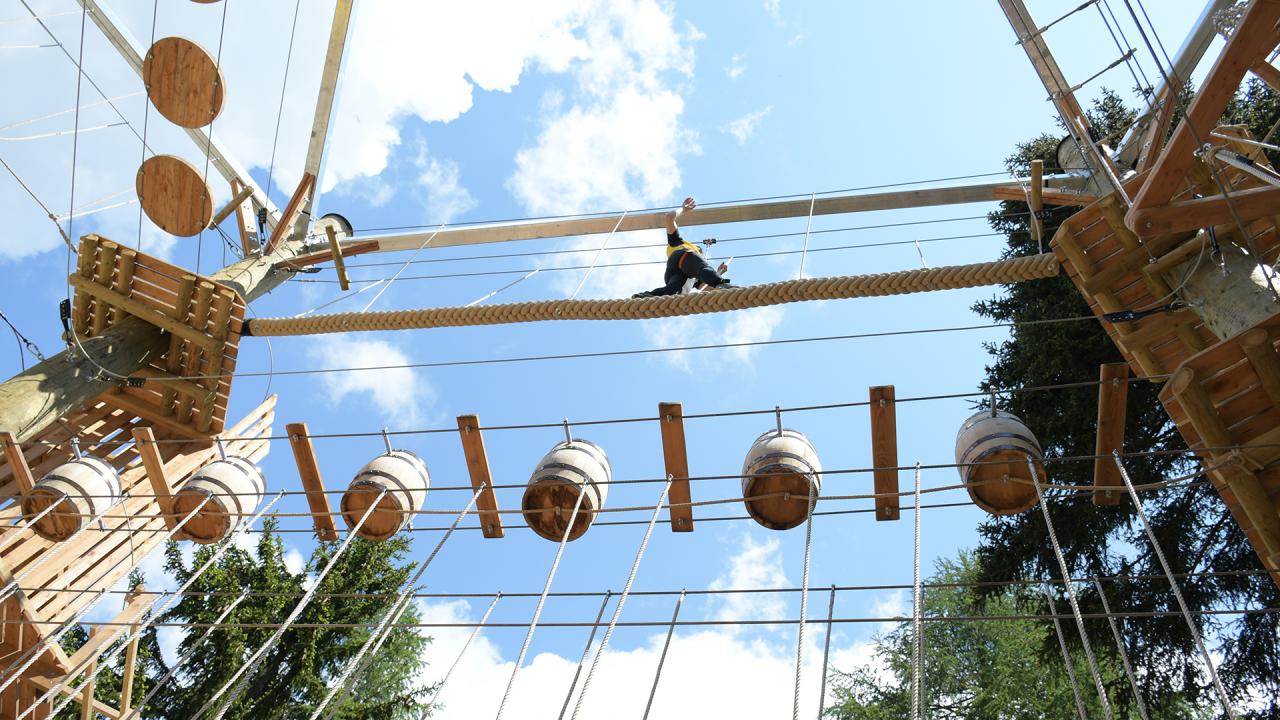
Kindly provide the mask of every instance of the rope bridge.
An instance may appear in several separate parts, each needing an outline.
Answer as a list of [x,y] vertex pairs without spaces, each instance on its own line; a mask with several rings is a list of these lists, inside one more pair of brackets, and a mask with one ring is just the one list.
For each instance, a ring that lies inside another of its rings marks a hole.
[[732,289],[644,299],[570,300],[564,299],[481,306],[435,308],[396,311],[343,313],[291,318],[258,318],[247,322],[243,335],[278,336],[488,325],[557,320],[636,320],[723,312],[795,302],[885,296],[1013,283],[1052,277],[1059,273],[1059,264],[1052,252],[991,262],[864,275],[798,279]]

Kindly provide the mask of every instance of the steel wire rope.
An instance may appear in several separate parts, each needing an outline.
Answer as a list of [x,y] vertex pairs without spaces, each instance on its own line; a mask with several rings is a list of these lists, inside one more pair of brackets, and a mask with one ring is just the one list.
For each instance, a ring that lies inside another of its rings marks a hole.
[[643,720],[648,720],[666,659],[677,623],[679,614],[686,594],[683,589],[678,596],[668,628],[667,634],[659,657],[650,691],[643,716]]
[[0,136],[0,142],[25,142],[69,135],[77,132],[81,135],[124,125],[124,122],[113,122],[74,130],[52,131],[23,136]]
[[1080,690],[1073,663],[1067,645],[1064,632],[1056,608],[1056,604],[1049,585],[1045,584],[1042,589],[1053,617],[1053,624],[1063,660],[1066,672],[1080,720],[1089,720]]
[[60,503],[50,503],[47,507],[20,526],[18,523],[26,519],[20,514],[14,517],[14,523],[10,526],[4,528],[7,537],[0,538],[0,550],[4,550],[11,544],[22,537],[23,530],[34,530],[37,523],[55,509]]
[[557,720],[563,720],[577,688],[577,684],[592,647],[604,613],[612,596],[612,590],[607,588],[598,610],[596,617],[577,665]]
[[669,475],[648,524],[632,565],[622,592],[616,604],[611,619],[593,659],[575,705],[571,720],[577,720],[580,714],[589,688],[599,663],[606,651],[627,600],[631,593],[634,581],[662,509],[666,502],[673,478]]
[[[148,149],[147,140],[151,102],[149,96],[143,100],[144,112],[142,133],[140,145],[140,168],[145,165]],[[141,252],[142,236],[144,225],[144,204],[139,200],[136,246],[137,251]],[[158,8],[159,0],[153,0],[153,9],[149,47],[154,47],[158,16]],[[137,195],[141,199],[145,187],[146,173],[139,172],[137,180]],[[218,43],[221,47],[221,37]]]
[[382,296],[409,266],[409,263],[421,253],[431,242],[435,238],[439,231],[445,225],[441,224],[441,226],[434,232],[416,249],[414,253],[409,259],[391,278],[387,279],[385,284],[366,305],[362,308],[361,312],[367,312],[372,305]]
[[[1116,30],[1112,33],[1113,40],[1116,40],[1117,49],[1124,53],[1123,46],[1132,47],[1121,25],[1112,8],[1109,0],[1105,0],[1098,6],[1098,10],[1110,32],[1113,23]],[[1134,57],[1128,65],[1132,75],[1136,66],[1137,73],[1132,76],[1140,93],[1154,99],[1155,92],[1151,82],[1138,59]],[[1107,16],[1110,16],[1110,23],[1107,23]],[[1114,36],[1119,33],[1119,40]],[[1106,13],[1102,14],[1104,6]],[[1141,81],[1137,78],[1141,74]]]
[[601,245],[594,254],[592,261],[570,297],[570,300],[575,299],[585,284],[588,278],[596,266],[598,260],[600,255],[607,246],[609,241],[614,235],[627,216],[629,211],[624,209],[617,222],[603,240]]
[[[223,0],[218,43],[215,59],[214,85],[220,82],[221,74],[220,64],[225,36],[225,21],[230,0]],[[213,128],[217,118],[213,117],[209,123],[209,130],[206,137],[205,160],[202,178],[202,192],[209,193],[208,174],[213,151]],[[198,276],[202,257],[203,237],[207,227],[201,227],[197,237],[196,263],[195,271]],[[287,86],[289,63],[287,59],[285,71],[285,85]],[[281,89],[281,109],[283,105],[285,88]],[[226,258],[224,242],[222,259],[224,266]],[[297,11],[295,7],[294,29],[296,30],[296,19]],[[290,57],[291,53],[293,38],[291,32],[290,45]],[[278,141],[279,115],[277,121],[277,139]],[[275,148],[273,143],[272,164],[274,159]],[[211,106],[210,110],[211,116],[215,108]],[[264,195],[269,198],[269,191]],[[209,198],[212,207],[212,197]],[[222,232],[219,227],[218,232]]]
[[[4,125],[0,125],[0,131],[8,130],[33,124],[50,119],[73,113],[76,108],[72,108],[52,113],[9,123]],[[99,106],[107,103],[130,98],[145,94],[145,91],[136,91],[99,101],[82,105],[80,109],[86,109]],[[77,11],[68,11],[68,14],[73,14]]]
[[25,353],[30,353],[39,362],[45,361],[45,357],[36,344],[24,335],[4,313],[0,311],[0,321],[3,321],[10,329],[15,337],[15,340],[18,344],[20,364],[21,369],[25,372]]
[[[5,602],[16,593],[22,592],[21,582],[51,559],[71,547],[71,543],[99,523],[106,525],[103,521],[107,514],[118,507],[131,495],[123,493],[117,498],[113,498],[101,511],[89,514],[84,522],[64,540],[52,546],[19,572],[13,574],[0,590],[0,605]],[[67,497],[64,493],[51,504],[41,516],[66,501]],[[125,531],[132,533],[131,528]]]
[[[1133,692],[1136,705],[1141,720],[1150,720],[1144,699],[1128,656],[1122,634],[1116,618],[1108,617],[1108,621],[1126,677]],[[1098,579],[1094,579],[1093,584],[1095,589],[1098,593],[1104,612],[1110,616],[1112,612],[1104,587]]]
[[273,181],[276,156],[278,146],[279,134],[288,79],[291,63],[292,51],[295,38],[301,0],[295,0],[295,5],[282,82],[276,120],[268,172],[268,180],[264,194],[268,201]]
[[[493,595],[493,599],[460,650],[458,655],[436,687],[433,696],[432,709],[440,705],[440,698],[448,685],[448,682],[460,664],[468,648],[482,630],[499,601],[503,597],[503,593],[499,591]],[[428,717],[431,711],[429,709],[423,717]]]
[[920,463],[916,462],[914,482],[913,563],[912,610],[913,622],[912,639],[913,651],[912,674],[912,720],[921,720],[923,707],[924,689],[923,681],[924,671],[923,637],[922,632],[923,596],[920,567],[921,533],[921,474]]
[[836,586],[832,585],[830,591],[826,630],[824,634],[824,645],[822,669],[820,679],[817,717],[820,719],[824,716],[829,658],[832,632],[832,621],[834,614],[834,607],[836,596]]
[[[800,595],[800,610],[797,628],[797,646],[793,697],[792,720],[800,720],[800,701],[803,672],[803,664],[808,603],[813,520],[815,507],[819,492],[817,487],[818,479],[816,475],[805,474],[808,487],[806,511],[804,549],[802,569],[802,585]],[[781,413],[778,414],[779,434],[781,436]]]
[[48,207],[6,161],[0,156],[0,163],[14,179],[32,199],[45,213],[54,224],[69,250],[74,247],[67,233],[62,227],[56,216]]

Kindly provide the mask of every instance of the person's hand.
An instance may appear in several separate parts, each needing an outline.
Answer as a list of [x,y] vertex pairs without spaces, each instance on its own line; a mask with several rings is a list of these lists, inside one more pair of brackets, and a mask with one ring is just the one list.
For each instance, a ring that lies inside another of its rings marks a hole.
[[696,202],[692,196],[690,196],[685,198],[682,205],[682,209],[685,211],[690,211],[696,208]]
[[717,268],[717,274],[722,274],[728,271],[728,267],[727,263],[721,262]]

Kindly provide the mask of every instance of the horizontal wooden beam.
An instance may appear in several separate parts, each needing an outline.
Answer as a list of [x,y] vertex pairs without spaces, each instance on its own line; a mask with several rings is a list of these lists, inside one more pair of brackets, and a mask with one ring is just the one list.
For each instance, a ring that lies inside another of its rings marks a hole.
[[476,503],[479,513],[479,520],[484,538],[498,538],[505,537],[501,516],[493,489],[493,484],[483,437],[477,415],[462,415],[457,418],[460,441],[462,445],[473,489],[479,490],[483,486],[484,490],[479,496]]
[[313,516],[315,530],[318,538],[325,541],[337,540],[338,536],[319,466],[306,423],[288,423],[286,430],[310,510]]
[[209,228],[213,228],[219,225],[247,200],[253,195],[253,188],[249,186],[244,186],[237,182],[236,185],[241,188],[237,191],[224,207],[219,210],[211,219],[208,225]]
[[[290,259],[276,263],[273,267],[279,269],[300,268],[330,261],[335,258],[331,248],[300,255]],[[341,254],[343,258],[379,251],[379,242],[370,240],[365,240],[340,244]]]
[[678,532],[690,532],[694,530],[693,514],[691,504],[691,491],[688,478],[689,474],[681,403],[662,402],[658,408],[665,469],[666,473],[673,481],[669,492],[669,513],[672,530]]
[[[115,720],[121,716],[120,711],[95,698],[93,702],[93,711],[111,720]],[[40,676],[31,676],[26,679],[43,692],[47,692],[62,680]],[[65,696],[73,696],[78,695],[77,689],[68,682],[60,688],[59,693]]]
[[170,317],[140,301],[76,275],[70,275],[69,282],[76,290],[90,295],[99,300],[137,317],[150,324],[160,328],[213,352],[220,352],[221,348],[216,348],[217,343],[214,338]]
[[1277,214],[1280,209],[1280,187],[1263,187],[1231,192],[1229,201],[1226,196],[1218,195],[1181,201],[1164,206],[1131,211],[1125,220],[1138,234],[1148,237],[1196,230],[1213,226],[1234,222],[1237,216],[1243,223]]
[[[1042,187],[1040,193],[1040,200],[1043,205],[1078,207],[1090,205],[1098,199],[1097,195],[1064,191],[1046,190]],[[1003,186],[992,189],[995,200],[1027,201],[1027,192],[1020,186]],[[1032,191],[1033,205],[1035,192],[1033,184]]]

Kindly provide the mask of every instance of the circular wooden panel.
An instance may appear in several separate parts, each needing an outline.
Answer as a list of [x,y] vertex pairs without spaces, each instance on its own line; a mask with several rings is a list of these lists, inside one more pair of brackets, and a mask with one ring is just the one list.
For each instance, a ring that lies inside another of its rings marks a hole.
[[167,155],[157,155],[146,160],[139,169],[136,179],[137,194],[142,207],[149,219],[168,233],[183,237],[196,235],[208,225],[213,213],[212,196],[199,171],[190,163],[178,157]]
[[224,80],[215,62],[208,52],[192,41],[178,37],[168,37],[157,41],[149,50],[144,61],[143,80],[151,102],[164,117],[177,125],[188,128],[202,127],[212,122],[222,110],[224,98]]

